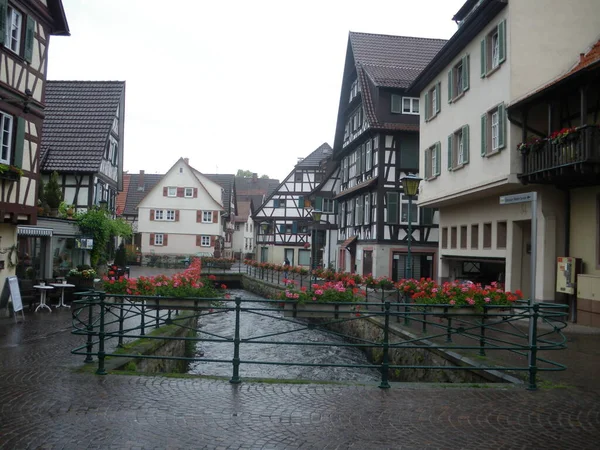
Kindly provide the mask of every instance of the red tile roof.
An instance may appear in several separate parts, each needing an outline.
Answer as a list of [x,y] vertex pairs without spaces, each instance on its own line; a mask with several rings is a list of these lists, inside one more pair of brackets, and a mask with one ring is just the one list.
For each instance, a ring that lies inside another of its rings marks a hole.
[[129,187],[131,178],[131,174],[123,174],[123,191],[119,192],[116,199],[116,211],[117,215],[122,215],[123,211],[124,211],[128,192]]

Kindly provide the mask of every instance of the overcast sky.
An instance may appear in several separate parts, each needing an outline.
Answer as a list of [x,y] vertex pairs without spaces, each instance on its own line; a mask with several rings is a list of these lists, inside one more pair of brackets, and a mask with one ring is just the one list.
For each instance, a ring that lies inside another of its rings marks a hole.
[[125,170],[135,173],[142,169],[149,173],[164,173],[181,157],[188,157],[192,166],[203,173],[232,173],[244,169],[282,179],[291,171],[298,158],[306,156],[324,142],[333,143],[343,67],[349,31],[449,39],[457,27],[451,18],[465,0],[307,0],[303,1],[277,0],[209,0],[62,0],[71,32],[71,37],[52,37],[49,52],[48,78],[54,80],[126,80]]

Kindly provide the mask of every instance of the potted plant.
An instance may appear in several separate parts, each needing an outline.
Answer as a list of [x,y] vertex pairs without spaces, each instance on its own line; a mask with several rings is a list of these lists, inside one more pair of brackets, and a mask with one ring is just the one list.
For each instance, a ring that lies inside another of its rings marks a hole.
[[70,270],[67,275],[67,280],[70,284],[74,284],[76,287],[81,288],[94,289],[94,281],[98,273],[88,265],[80,265],[75,268]]
[[45,200],[50,210],[51,216],[57,216],[59,208],[63,199],[62,192],[61,188],[58,182],[59,174],[55,170],[51,175],[49,180],[45,187],[44,192],[45,196]]

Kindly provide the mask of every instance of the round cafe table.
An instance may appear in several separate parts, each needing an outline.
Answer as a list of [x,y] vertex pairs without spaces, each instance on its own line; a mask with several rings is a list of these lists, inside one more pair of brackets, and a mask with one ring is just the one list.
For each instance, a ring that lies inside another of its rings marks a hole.
[[55,289],[51,286],[45,285],[34,285],[33,288],[40,290],[40,304],[35,310],[36,313],[40,308],[46,308],[51,312],[52,312],[50,307],[46,304],[46,294],[48,290],[50,290]]
[[70,306],[65,304],[64,301],[64,294],[65,288],[74,288],[75,286],[74,284],[62,283],[51,283],[51,284],[54,288],[62,290],[61,291],[61,295],[59,304],[55,305],[56,308],[63,307],[70,308]]

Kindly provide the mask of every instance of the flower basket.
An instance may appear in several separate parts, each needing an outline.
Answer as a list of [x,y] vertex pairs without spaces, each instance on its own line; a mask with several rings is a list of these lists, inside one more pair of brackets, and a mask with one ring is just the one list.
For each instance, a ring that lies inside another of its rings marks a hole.
[[351,305],[331,303],[318,303],[316,302],[304,304],[299,304],[296,302],[284,302],[284,317],[309,318],[348,318],[356,315],[355,306]]
[[94,278],[87,278],[75,276],[66,276],[67,283],[75,285],[75,289],[83,289],[87,290],[95,288]]

